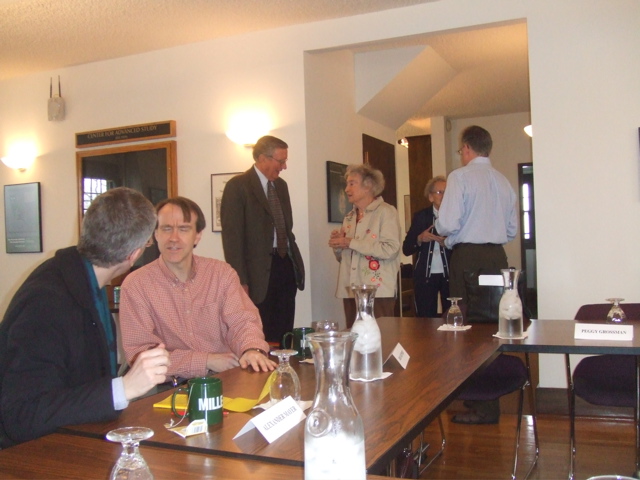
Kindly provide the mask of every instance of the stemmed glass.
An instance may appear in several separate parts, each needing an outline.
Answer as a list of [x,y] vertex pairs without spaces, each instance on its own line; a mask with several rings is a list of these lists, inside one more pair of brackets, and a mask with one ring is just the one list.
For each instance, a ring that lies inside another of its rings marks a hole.
[[120,456],[111,471],[110,480],[153,480],[154,477],[143,457],[139,452],[139,443],[149,438],[154,434],[153,430],[143,427],[125,427],[108,432],[106,437],[109,441],[118,442],[122,444],[123,449]]
[[451,301],[451,305],[447,313],[446,320],[447,325],[454,327],[462,327],[464,324],[464,320],[462,312],[457,302],[463,298],[461,297],[450,297],[446,299]]
[[288,359],[299,352],[295,350],[287,349],[270,351],[270,354],[278,357],[279,363],[277,369],[271,374],[270,395],[272,403],[276,403],[290,395],[296,401],[300,401],[300,382],[297,374],[291,366]]
[[626,321],[626,316],[624,312],[620,306],[620,303],[625,300],[622,298],[609,298],[605,300],[613,304],[610,310],[607,315],[607,323],[622,323]]

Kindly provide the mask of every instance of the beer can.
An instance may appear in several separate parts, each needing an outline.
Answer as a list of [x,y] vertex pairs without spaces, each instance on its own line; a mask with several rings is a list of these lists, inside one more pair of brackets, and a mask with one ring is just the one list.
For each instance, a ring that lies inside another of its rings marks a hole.
[[120,294],[121,288],[120,286],[116,286],[113,290],[113,300],[114,304],[119,304],[120,302]]

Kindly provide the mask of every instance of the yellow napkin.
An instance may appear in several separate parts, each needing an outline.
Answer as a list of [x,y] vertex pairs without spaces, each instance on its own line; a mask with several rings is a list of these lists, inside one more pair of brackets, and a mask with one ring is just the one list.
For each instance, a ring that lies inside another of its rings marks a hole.
[[[235,412],[246,412],[250,410],[260,402],[269,393],[271,376],[267,380],[258,399],[249,399],[240,397],[236,398],[223,397],[223,409]],[[175,406],[177,410],[187,410],[187,394],[179,393],[176,397]],[[161,401],[154,404],[153,407],[171,409],[172,399],[172,395],[171,395]],[[274,371],[272,375],[276,372]]]

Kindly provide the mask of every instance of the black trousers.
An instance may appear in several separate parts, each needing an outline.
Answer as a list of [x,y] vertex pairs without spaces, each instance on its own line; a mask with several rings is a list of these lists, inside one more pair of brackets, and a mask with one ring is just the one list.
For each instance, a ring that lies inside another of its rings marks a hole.
[[432,318],[439,317],[438,311],[438,296],[439,294],[444,313],[449,309],[450,303],[447,299],[449,296],[449,281],[445,279],[444,274],[432,274],[428,279],[425,277],[414,277],[414,297],[417,317],[425,317]]
[[295,299],[297,288],[292,260],[287,256],[283,258],[275,253],[272,257],[271,269],[266,297],[261,303],[256,305],[259,310],[262,321],[266,342],[276,342],[280,346],[284,334],[291,331],[294,325],[295,309]]
[[508,263],[506,253],[502,245],[494,244],[475,244],[463,243],[454,245],[450,266],[450,295],[453,297],[460,297],[465,305],[467,299],[464,280],[464,270],[473,271],[481,269],[503,269],[508,268]]

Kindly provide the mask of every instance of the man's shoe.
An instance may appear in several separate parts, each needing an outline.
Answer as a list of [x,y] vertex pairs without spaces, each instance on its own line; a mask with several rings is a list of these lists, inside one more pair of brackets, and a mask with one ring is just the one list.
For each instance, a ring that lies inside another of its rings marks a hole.
[[450,420],[454,423],[474,425],[487,424],[497,424],[499,421],[499,415],[483,415],[477,412],[469,412],[457,414]]

